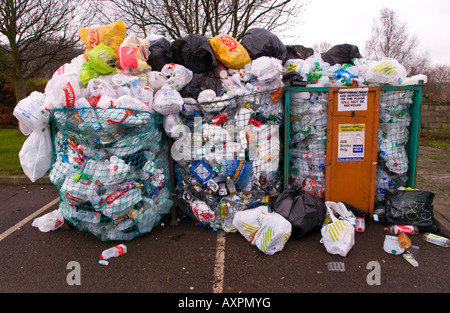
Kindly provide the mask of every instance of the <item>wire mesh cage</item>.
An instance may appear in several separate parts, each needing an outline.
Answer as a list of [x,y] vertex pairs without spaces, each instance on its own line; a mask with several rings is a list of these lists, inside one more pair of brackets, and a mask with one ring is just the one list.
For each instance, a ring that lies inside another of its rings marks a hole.
[[[321,88],[316,91],[304,88],[306,89],[290,93],[290,100],[289,153],[288,186],[301,186],[304,190],[323,198],[325,194],[326,137],[327,127],[328,95],[325,88]],[[376,204],[382,204],[386,190],[392,190],[401,187],[406,187],[408,182],[409,158],[407,147],[410,140],[411,106],[414,100],[414,89],[400,89],[396,90],[382,90],[380,97],[379,131],[378,138],[378,151],[375,199]]]
[[377,203],[382,203],[384,199],[385,190],[393,190],[399,187],[406,186],[408,181],[409,159],[406,147],[410,139],[410,133],[409,128],[411,121],[410,109],[413,102],[414,90],[392,90],[381,92],[380,101],[380,116],[379,125],[378,148],[377,174],[375,198]]
[[102,240],[129,240],[148,232],[159,223],[162,217],[170,211],[173,203],[171,192],[168,141],[162,127],[162,116],[158,114],[113,107],[106,109],[89,107],[85,109],[55,109],[51,111],[50,119],[52,125],[54,156],[50,173],[50,179],[60,192],[60,206],[62,214],[67,221],[81,230],[87,230]]
[[278,194],[282,185],[282,173],[280,165],[282,158],[282,127],[284,120],[284,101],[282,89],[272,89],[212,102],[202,102],[190,105],[186,103],[181,113],[182,119],[176,131],[172,130],[172,138],[176,139],[171,150],[171,155],[174,161],[174,169],[177,185],[175,191],[177,205],[181,214],[192,218],[202,225],[229,232],[235,231],[232,222],[235,212],[258,205],[268,205],[274,196]]
[[291,98],[290,115],[290,136],[289,141],[290,147],[289,164],[290,168],[289,183],[292,186],[301,186],[304,190],[321,197],[324,197],[325,179],[326,145],[326,141],[328,102],[328,92],[298,92],[292,94]]

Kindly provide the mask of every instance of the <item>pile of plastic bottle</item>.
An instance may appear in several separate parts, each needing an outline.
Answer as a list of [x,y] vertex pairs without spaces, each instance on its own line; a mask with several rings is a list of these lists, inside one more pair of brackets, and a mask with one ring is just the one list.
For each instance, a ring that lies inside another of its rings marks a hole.
[[405,186],[408,179],[407,173],[408,171],[408,157],[406,149],[406,145],[409,139],[409,133],[408,128],[411,121],[410,110],[410,106],[413,102],[413,91],[385,91],[381,93],[380,106],[380,115],[378,145],[378,155],[376,189],[375,197],[377,202],[383,203],[385,191],[390,190],[398,189],[398,187]]
[[[152,230],[171,209],[173,204],[171,189],[168,141],[163,129],[163,118],[152,109],[154,88],[159,83],[146,62],[148,54],[148,43],[131,33],[126,38],[123,25],[115,24],[115,31],[121,30],[120,35],[116,34],[103,38],[114,38],[116,45],[112,47],[102,43],[92,47],[88,45],[84,54],[63,65],[56,71],[46,87],[43,107],[50,112],[50,120],[54,128],[54,147],[55,157],[51,165],[50,179],[60,192],[60,209],[66,221],[82,230],[87,230],[102,240],[130,240]],[[121,52],[128,49],[134,53],[125,54]],[[100,32],[106,30],[99,27]]]
[[[81,229],[88,230],[103,240],[128,240],[150,231],[171,208],[175,200],[179,211],[196,219],[199,223],[227,231],[235,231],[232,223],[235,212],[262,205],[268,205],[281,190],[281,126],[285,119],[283,90],[286,85],[316,87],[414,83],[420,76],[407,80],[405,69],[393,59],[385,58],[378,61],[367,61],[352,47],[342,60],[335,59],[348,45],[338,46],[322,57],[316,54],[305,60],[286,46],[273,34],[263,29],[250,29],[240,42],[230,36],[222,34],[210,39],[194,34],[172,41],[159,37],[139,38],[132,32],[127,35],[125,25],[120,21],[111,24],[80,29],[79,34],[86,46],[85,52],[59,68],[48,83],[44,94],[32,94],[28,102],[41,103],[43,112],[48,110],[53,127],[55,153],[49,177],[60,190],[60,209],[66,220]],[[327,96],[325,92],[303,92],[292,95],[290,117],[292,121],[291,154],[291,183],[320,196],[324,193]],[[385,124],[380,125],[380,153],[390,171],[400,175],[405,174],[404,145],[409,135],[397,127],[399,121],[407,121],[409,116],[402,106],[410,103],[400,94],[395,105],[385,104],[380,115]],[[169,154],[174,163],[175,190],[171,190]]]

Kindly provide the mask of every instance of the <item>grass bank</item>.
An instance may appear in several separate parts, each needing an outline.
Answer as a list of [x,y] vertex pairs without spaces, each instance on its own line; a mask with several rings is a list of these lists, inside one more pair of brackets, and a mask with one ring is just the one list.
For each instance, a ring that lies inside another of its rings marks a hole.
[[0,129],[0,175],[23,175],[23,172],[20,163],[18,155],[21,149],[23,144],[27,137],[22,134],[18,129]]

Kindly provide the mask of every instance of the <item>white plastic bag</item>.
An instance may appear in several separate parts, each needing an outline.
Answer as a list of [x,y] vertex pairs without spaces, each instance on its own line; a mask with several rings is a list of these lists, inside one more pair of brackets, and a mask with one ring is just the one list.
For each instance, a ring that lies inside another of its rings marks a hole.
[[272,212],[265,216],[261,226],[257,231],[252,241],[253,246],[254,245],[261,251],[268,255],[272,255],[279,251],[281,251],[284,247],[291,235],[292,230],[292,226],[290,222],[282,216],[276,212]]
[[263,81],[270,81],[278,77],[283,73],[284,69],[282,65],[282,61],[278,59],[266,56],[262,56],[254,60],[251,64],[251,74],[255,76],[258,80]]
[[187,68],[182,65],[173,63],[169,63],[164,65],[160,72],[167,77],[166,83],[173,88],[179,91],[185,87],[193,78],[193,72]]
[[33,131],[24,143],[19,153],[19,159],[23,170],[27,177],[33,182],[45,175],[51,164],[51,160],[52,148],[50,132],[47,126],[41,131]]
[[355,242],[355,228],[350,222],[336,218],[334,214],[332,209],[327,204],[327,212],[328,216],[324,220],[328,222],[322,226],[321,233],[322,237],[321,242],[324,246],[329,254],[337,254],[345,257],[353,246]]
[[168,84],[164,84],[156,93],[154,97],[154,100],[152,105],[154,110],[159,113],[164,115],[169,114],[179,113],[181,111],[183,103],[183,99],[178,91],[171,88]]
[[53,231],[61,227],[64,223],[64,218],[61,212],[61,209],[58,208],[58,209],[44,215],[35,219],[32,223],[32,227],[36,227],[42,232],[46,232]]
[[394,85],[401,85],[403,80],[406,78],[407,72],[405,68],[396,60],[391,58],[384,57],[377,61],[372,61],[367,64],[367,69],[363,76],[365,80],[369,83],[374,83]]
[[32,131],[40,131],[48,125],[49,116],[49,112],[43,108],[43,104],[46,96],[42,93],[34,91],[27,97],[18,102],[14,109],[13,114],[19,121],[19,125],[21,132],[25,135],[30,135]]
[[266,215],[269,214],[267,206],[260,206],[255,208],[236,212],[233,220],[233,224],[242,235],[250,242],[252,241],[257,231],[262,225],[262,223]]

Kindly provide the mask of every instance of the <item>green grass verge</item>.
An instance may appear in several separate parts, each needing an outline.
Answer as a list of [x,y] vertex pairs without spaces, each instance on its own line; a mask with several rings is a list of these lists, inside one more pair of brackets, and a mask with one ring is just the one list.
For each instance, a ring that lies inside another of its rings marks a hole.
[[22,134],[18,129],[0,129],[0,175],[23,175],[23,171],[21,167],[18,154],[21,149],[23,144],[27,137]]

